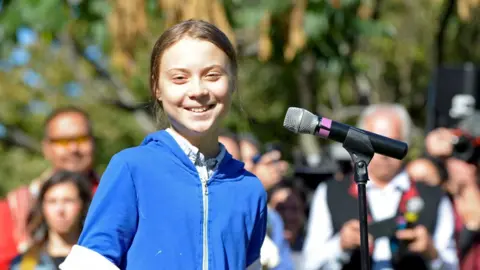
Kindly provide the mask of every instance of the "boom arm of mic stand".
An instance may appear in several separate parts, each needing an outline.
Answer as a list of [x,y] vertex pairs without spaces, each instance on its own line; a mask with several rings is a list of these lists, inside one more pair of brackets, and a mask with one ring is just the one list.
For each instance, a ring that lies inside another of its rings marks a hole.
[[366,185],[368,181],[368,165],[373,157],[375,152],[371,143],[369,136],[360,130],[354,128],[350,128],[344,141],[343,144],[344,149],[349,153],[354,164],[354,179],[357,185],[358,191],[359,212],[360,230],[360,235],[361,243],[360,247],[361,257],[361,270],[370,270],[370,260],[368,242],[368,232],[367,209]]

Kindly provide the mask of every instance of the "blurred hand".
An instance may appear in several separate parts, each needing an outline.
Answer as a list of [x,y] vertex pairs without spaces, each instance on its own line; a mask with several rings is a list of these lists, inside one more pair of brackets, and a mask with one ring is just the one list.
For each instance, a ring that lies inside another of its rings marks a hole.
[[453,151],[452,140],[454,137],[453,133],[449,129],[445,128],[437,128],[429,133],[425,139],[425,143],[426,149],[429,154],[434,157],[450,157]]
[[7,198],[15,228],[13,234],[15,239],[17,243],[21,243],[29,240],[29,236],[27,230],[27,222],[29,213],[33,205],[33,203],[29,189],[25,185],[8,193]]
[[267,267],[269,270],[278,266],[280,262],[280,254],[278,248],[272,240],[267,236],[266,236],[260,250],[260,260],[262,265]]
[[288,162],[281,160],[281,153],[278,151],[272,151],[264,154],[253,168],[252,173],[256,175],[260,179],[266,190],[268,190],[275,185],[280,182],[288,169]]
[[[358,220],[351,220],[346,223],[343,226],[340,232],[340,243],[342,250],[351,250],[360,247],[361,243],[360,236],[360,224]],[[370,252],[372,252],[373,246],[373,237],[369,234],[368,239]]]
[[433,244],[433,242],[427,230],[424,226],[420,225],[412,229],[408,229],[397,231],[396,236],[399,240],[408,241],[412,242],[408,245],[408,249],[412,252],[423,254],[428,260],[433,260],[438,257],[438,253]]
[[480,191],[476,185],[462,187],[462,189],[458,195],[454,198],[456,210],[457,210],[462,219],[463,223],[467,229],[474,231],[480,231]]

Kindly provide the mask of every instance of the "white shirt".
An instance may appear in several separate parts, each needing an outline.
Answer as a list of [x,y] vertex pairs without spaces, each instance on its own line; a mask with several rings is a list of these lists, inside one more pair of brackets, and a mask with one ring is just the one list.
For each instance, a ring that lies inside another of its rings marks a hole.
[[[328,269],[330,270],[341,269],[343,262],[348,262],[350,254],[341,249],[339,234],[333,235],[333,228],[331,222],[331,217],[327,203],[326,196],[327,187],[325,183],[321,183],[318,187],[315,193],[312,201],[310,217],[307,229],[307,233],[303,250],[305,269]],[[436,227],[435,232],[432,238],[439,255],[439,258],[431,262],[431,269],[451,270],[458,269],[458,262],[454,237],[454,215],[452,206],[448,198],[444,197],[441,201],[438,208]],[[373,220],[378,221],[390,218],[395,216],[403,191],[410,189],[410,182],[407,173],[403,172],[398,175],[384,188],[380,188],[370,181],[367,184],[367,198]],[[387,236],[376,239],[372,256],[374,261],[391,260],[390,244]]]

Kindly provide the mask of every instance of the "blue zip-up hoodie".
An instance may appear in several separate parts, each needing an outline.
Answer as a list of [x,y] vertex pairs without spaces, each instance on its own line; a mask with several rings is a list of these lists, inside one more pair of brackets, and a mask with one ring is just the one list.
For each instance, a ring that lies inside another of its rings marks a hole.
[[266,193],[260,181],[253,175],[245,170],[242,163],[234,159],[227,152],[204,190],[195,166],[167,131],[159,131],[148,135],[140,146],[124,150],[113,156],[102,178],[89,210],[82,234],[79,240],[79,245],[99,253],[122,269],[148,270],[153,269],[244,269],[260,258],[260,251],[266,232]]

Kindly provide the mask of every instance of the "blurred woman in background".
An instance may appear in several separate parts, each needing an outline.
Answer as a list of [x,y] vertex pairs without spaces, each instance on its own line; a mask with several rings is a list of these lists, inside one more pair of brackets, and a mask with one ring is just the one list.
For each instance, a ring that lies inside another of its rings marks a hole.
[[56,270],[63,261],[70,251],[72,247],[78,240],[88,208],[91,198],[92,190],[88,183],[81,174],[64,171],[59,171],[46,181],[42,187],[38,199],[38,201],[29,218],[28,229],[34,237],[33,242],[28,250],[14,259],[11,265],[11,270]]
[[302,258],[301,253],[303,246],[303,242],[305,234],[306,208],[306,198],[304,189],[301,185],[300,181],[296,179],[284,179],[279,183],[273,187],[269,193],[269,206],[277,211],[280,215],[284,224],[284,228],[283,235],[285,239],[290,247],[291,256],[294,264],[294,269],[302,269]]

